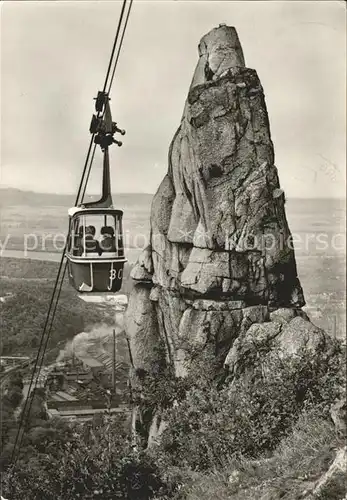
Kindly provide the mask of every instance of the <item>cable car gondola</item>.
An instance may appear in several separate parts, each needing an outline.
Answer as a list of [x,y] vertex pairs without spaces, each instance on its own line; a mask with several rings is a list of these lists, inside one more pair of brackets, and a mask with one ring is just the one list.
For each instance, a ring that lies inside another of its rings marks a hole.
[[90,131],[94,136],[94,145],[100,145],[103,155],[103,170],[102,193],[101,199],[95,202],[83,203],[69,209],[69,235],[67,244],[66,255],[68,262],[68,270],[70,283],[78,292],[116,292],[121,289],[124,264],[127,260],[124,255],[122,223],[123,211],[114,209],[111,193],[110,179],[109,148],[114,142],[121,147],[121,142],[114,139],[114,134],[119,131],[123,136],[126,132],[118,128],[116,123],[112,121],[108,94],[100,91],[96,99],[95,108],[98,114],[93,116],[90,127]]
[[[35,389],[39,386],[40,376],[66,272],[68,268],[71,284],[80,292],[103,292],[101,293],[81,293],[80,297],[92,302],[94,298],[103,299],[117,298],[117,304],[127,304],[122,295],[105,294],[104,292],[115,292],[121,288],[123,267],[125,262],[122,234],[122,211],[114,209],[111,195],[108,147],[114,143],[122,145],[112,137],[117,132],[124,134],[112,120],[109,104],[109,96],[133,1],[130,0],[124,24],[123,23],[127,0],[123,0],[119,21],[105,80],[103,91],[98,93],[95,107],[98,115],[93,115],[90,130],[92,134],[74,207],[69,210],[69,227],[67,243],[62,254],[44,325],[36,358],[33,362],[33,368],[27,393],[21,413],[20,419],[10,459],[11,466],[9,476],[11,477],[16,467],[32,406]],[[103,155],[103,186],[101,199],[93,203],[83,203],[84,196],[95,151],[96,145],[100,145]],[[99,224],[100,240],[95,244],[98,226]],[[91,217],[93,222],[89,223]]]

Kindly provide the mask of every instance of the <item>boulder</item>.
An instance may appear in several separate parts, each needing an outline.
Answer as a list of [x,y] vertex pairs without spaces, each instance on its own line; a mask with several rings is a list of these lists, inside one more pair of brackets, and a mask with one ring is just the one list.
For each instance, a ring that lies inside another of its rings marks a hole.
[[283,357],[300,354],[305,349],[313,354],[320,351],[323,351],[328,341],[328,337],[323,330],[317,327],[302,317],[294,317],[287,325],[283,326],[280,333],[276,339],[276,345],[279,354]]
[[338,490],[341,490],[341,500],[343,500],[343,496],[346,492],[346,481],[347,459],[347,447],[346,446],[337,451],[335,458],[328,470],[318,481],[314,489],[311,494],[310,498],[314,499],[323,498],[330,498],[329,491],[333,492],[335,498],[337,498],[336,494]]
[[[300,356],[304,352],[312,359],[324,352],[328,352],[328,348],[331,343],[330,337],[322,330],[314,325],[308,320],[296,315],[295,311],[291,314],[289,311],[279,310],[278,315],[270,314],[271,321],[259,323],[253,323],[248,329],[245,334],[238,336],[228,353],[225,360],[224,365],[227,370],[236,376],[245,372],[249,367],[249,362],[259,353],[275,355],[281,359],[285,359],[295,356]],[[293,318],[288,322],[291,316]]]
[[152,252],[151,245],[148,245],[142,252],[139,257],[137,262],[133,268],[132,268],[130,276],[136,281],[148,282],[152,282],[153,268],[152,256]]
[[341,435],[346,438],[347,436],[347,408],[345,388],[344,389],[344,396],[342,396],[342,399],[338,399],[331,407],[330,412],[331,418],[334,423],[336,431]]
[[158,348],[160,345],[160,339],[157,320],[157,316],[154,303],[149,300],[150,288],[147,286],[140,283],[134,286],[131,294],[125,319],[125,329],[129,340],[132,357],[135,368],[150,371],[157,360],[158,352]]

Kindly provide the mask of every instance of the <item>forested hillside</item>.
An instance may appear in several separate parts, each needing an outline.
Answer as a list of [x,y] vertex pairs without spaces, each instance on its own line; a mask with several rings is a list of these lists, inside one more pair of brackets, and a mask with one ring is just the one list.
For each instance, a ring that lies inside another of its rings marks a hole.
[[[2,355],[15,355],[35,353],[37,348],[49,305],[58,268],[58,264],[53,262],[46,262],[27,259],[11,259],[1,258],[0,279],[1,296],[5,299],[0,304],[1,329],[2,333],[1,351]],[[113,325],[114,320],[113,313],[98,305],[82,301],[70,286],[66,277],[65,277],[49,344],[49,350],[52,357],[59,352],[59,347],[78,333],[95,324],[102,323]],[[125,294],[131,285],[129,278],[129,265],[125,269],[124,288]]]

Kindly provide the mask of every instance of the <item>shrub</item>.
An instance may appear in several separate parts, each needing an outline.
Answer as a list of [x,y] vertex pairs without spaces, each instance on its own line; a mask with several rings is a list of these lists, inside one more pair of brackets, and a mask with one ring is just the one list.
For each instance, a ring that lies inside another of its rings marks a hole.
[[168,426],[162,437],[162,443],[156,451],[170,465],[187,467],[196,470],[204,470],[225,462],[227,457],[241,455],[251,458],[262,456],[273,450],[290,431],[304,409],[317,408],[322,416],[327,418],[331,404],[337,396],[343,379],[343,362],[337,345],[334,350],[314,356],[310,353],[304,351],[298,356],[282,359],[274,354],[259,356],[250,377],[242,377],[219,390],[215,385],[197,385],[188,391],[185,399],[177,406],[167,411],[165,416]]
[[[266,457],[258,460],[249,460],[241,456],[232,460],[226,460],[222,467],[204,472],[195,472],[190,474],[181,490],[182,496],[185,500],[209,500],[214,497],[223,500],[253,500],[257,498],[283,498],[287,500],[295,500],[308,496],[308,491],[314,487],[317,479],[328,469],[335,456],[335,449],[343,446],[342,440],[337,436],[332,422],[322,418],[318,410],[312,410],[301,414],[291,433],[283,439],[270,458]],[[343,497],[341,485],[335,483],[327,486],[329,494],[326,498],[339,500]],[[337,490],[341,493],[339,497],[333,496]]]
[[5,474],[3,478],[3,494],[14,500],[20,499],[33,500],[39,498],[50,500],[100,499],[107,500],[119,498],[123,500],[148,500],[152,498],[165,499],[175,488],[162,479],[162,473],[154,461],[143,452],[139,453],[133,450],[127,435],[122,418],[114,421],[104,416],[94,421],[82,424],[69,425],[59,420],[42,422],[40,426],[32,427],[26,435],[21,453],[14,472]]

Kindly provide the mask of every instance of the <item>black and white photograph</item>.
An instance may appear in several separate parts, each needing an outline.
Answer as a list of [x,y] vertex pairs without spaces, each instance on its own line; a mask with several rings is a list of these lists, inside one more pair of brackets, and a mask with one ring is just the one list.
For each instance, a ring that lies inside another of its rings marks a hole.
[[347,500],[346,307],[346,2],[337,0],[1,0],[0,11],[0,500]]

